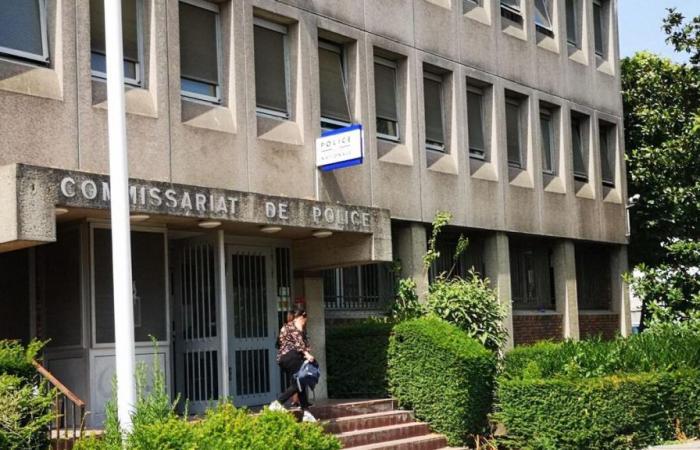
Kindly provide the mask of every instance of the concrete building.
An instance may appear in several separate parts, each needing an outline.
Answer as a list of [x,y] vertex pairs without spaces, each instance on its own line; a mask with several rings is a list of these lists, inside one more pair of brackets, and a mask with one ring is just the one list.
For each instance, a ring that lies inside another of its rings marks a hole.
[[[457,275],[473,268],[490,279],[507,309],[512,345],[547,338],[577,338],[600,333],[608,336],[630,333],[628,294],[620,275],[627,270],[626,197],[616,0],[123,0],[127,124],[131,185],[137,359],[147,362],[153,353],[149,336],[155,336],[171,390],[189,399],[192,412],[202,410],[209,399],[229,395],[239,404],[255,405],[269,402],[280,388],[280,377],[274,361],[276,334],[287,309],[304,303],[311,317],[310,337],[322,367],[325,360],[325,325],[336,319],[379,313],[390,294],[392,276],[386,264],[399,259],[402,276],[413,276],[423,292],[433,275],[448,268],[454,240],[460,233],[470,237],[471,246],[458,262]],[[93,423],[100,423],[114,371],[106,98],[102,9],[98,0],[0,1],[0,253],[0,337],[50,339],[45,360],[49,369],[88,403]],[[326,172],[316,169],[315,142],[323,130],[350,124],[363,124],[364,158],[362,165]],[[444,256],[429,273],[421,266],[430,222],[438,210],[452,212],[452,226],[438,244]]]

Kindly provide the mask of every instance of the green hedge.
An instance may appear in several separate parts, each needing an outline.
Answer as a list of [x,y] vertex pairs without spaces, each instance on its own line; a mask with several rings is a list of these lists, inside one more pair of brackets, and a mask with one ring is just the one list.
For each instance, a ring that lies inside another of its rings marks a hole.
[[327,377],[328,393],[331,398],[383,398],[388,396],[388,390],[386,373],[387,367],[387,351],[392,324],[375,321],[359,321],[355,323],[346,324],[327,329],[326,335]]
[[17,376],[26,380],[32,380],[37,378],[37,373],[32,364],[32,360],[36,358],[44,343],[37,341],[33,341],[25,347],[20,342],[13,340],[0,340],[0,374],[13,375]]
[[417,417],[428,422],[435,431],[445,434],[451,446],[467,444],[470,435],[481,433],[487,424],[487,415],[491,408],[493,383],[496,370],[496,357],[482,345],[455,326],[435,317],[426,317],[403,322],[394,327],[389,347],[388,374],[390,389],[401,405],[414,409]]
[[676,432],[681,431],[688,436],[698,436],[700,429],[700,371],[691,369],[672,372],[653,372],[589,378],[512,379],[499,381],[497,411],[494,418],[505,426],[508,437],[502,441],[510,448],[526,450],[531,449],[542,450],[637,449],[678,437]]

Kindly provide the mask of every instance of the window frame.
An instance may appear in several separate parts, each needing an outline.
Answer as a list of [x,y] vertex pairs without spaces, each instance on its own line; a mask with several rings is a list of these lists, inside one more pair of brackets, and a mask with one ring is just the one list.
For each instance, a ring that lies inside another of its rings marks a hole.
[[[614,137],[614,131],[617,126],[603,122],[599,122],[599,153],[601,161],[601,182],[603,186],[615,188],[616,162],[616,145]],[[603,168],[603,162],[607,157],[612,158],[607,162],[611,163],[610,169],[612,177],[611,179],[606,178]],[[602,143],[604,137],[605,141],[606,155],[604,155],[602,151],[603,148]]]
[[[578,9],[579,1],[581,0],[565,0],[565,16],[567,45],[569,45],[577,49],[580,49],[581,43],[580,44],[579,29],[580,25]],[[575,41],[571,41],[569,38],[569,33],[568,18],[568,6],[569,2],[572,2],[573,26],[573,33]]]
[[[344,45],[340,43],[336,43],[325,39],[318,39],[318,48],[337,53],[340,57],[341,67],[341,76],[343,87],[344,95],[350,121],[346,122],[336,119],[324,117],[322,113],[322,108],[319,108],[320,113],[320,124],[322,130],[329,130],[340,127],[340,128],[350,126],[352,123],[352,116],[348,94],[347,73],[347,53],[344,48]],[[333,128],[324,126],[324,122],[336,127]],[[319,83],[319,103],[320,101],[320,81]],[[319,70],[320,68],[320,61],[319,63]],[[319,71],[319,78],[320,76],[320,69]]]
[[47,20],[48,14],[47,9],[46,0],[36,0],[39,7],[39,14],[40,28],[42,47],[42,53],[41,55],[0,45],[0,57],[3,56],[15,57],[34,62],[38,62],[44,64],[49,64],[50,60],[48,40],[48,25]]
[[504,0],[499,0],[500,12],[501,17],[503,17],[509,20],[518,24],[522,24],[523,20],[522,4],[522,0],[518,0],[520,7],[516,8],[510,5],[504,4]]
[[[522,100],[517,98],[506,96],[505,101],[506,137],[506,155],[508,166],[515,169],[525,170],[525,164],[523,164],[523,144],[522,139],[523,127],[521,114]],[[517,107],[517,124],[518,146],[518,154],[519,160],[517,164],[511,161],[508,152],[508,116],[507,110],[508,104]]]
[[[130,85],[138,87],[142,87],[144,78],[143,68],[144,52],[144,31],[143,27],[144,7],[144,0],[135,0],[136,4],[136,21],[137,37],[138,57],[139,61],[135,63],[135,70],[136,78],[134,79],[124,76],[124,83]],[[92,68],[92,62],[91,64],[91,76],[95,79],[103,81],[107,80],[107,74]],[[96,53],[91,48],[90,54]],[[186,2],[190,2],[187,0],[179,0]],[[124,63],[128,60],[124,59]]]
[[[442,75],[423,70],[423,83],[425,87],[425,79],[427,79],[439,83],[440,87],[440,112],[443,140],[446,140],[445,115],[444,88],[444,79]],[[447,148],[446,143],[429,142],[427,136],[427,125],[426,123],[425,142],[425,148],[434,151],[441,153],[447,153]],[[424,112],[424,121],[425,119],[426,108],[425,101],[425,88],[424,90],[423,106]]]
[[[467,81],[467,102],[470,93],[480,96],[480,111],[481,115],[480,119],[480,123],[482,138],[484,141],[484,149],[473,148],[471,139],[469,139],[469,144],[468,149],[470,158],[476,159],[482,161],[487,161],[487,148],[485,136],[486,136],[484,124],[485,120],[484,108],[485,96],[484,89],[481,87],[471,85]],[[469,136],[469,131],[471,128],[469,110],[467,105],[467,136]]]
[[[182,74],[180,71],[180,92],[181,96],[189,100],[202,101],[208,103],[220,104],[222,102],[221,87],[223,76],[222,64],[223,60],[221,28],[221,11],[219,5],[202,0],[177,0],[181,3],[186,3],[192,6],[208,10],[216,14],[215,24],[216,28],[215,33],[216,37],[217,59],[217,72],[218,82],[215,88],[216,96],[211,96],[203,94],[195,93],[188,91],[182,89]],[[178,12],[178,21],[179,19],[179,10]],[[192,78],[192,81],[198,82]],[[187,79],[191,78],[183,77]]]
[[[606,40],[604,34],[604,3],[600,0],[592,0],[593,37],[594,51],[596,55],[602,58],[605,58],[606,48]],[[601,47],[600,52],[597,46],[598,37],[600,39]],[[598,19],[600,20],[596,20],[596,6],[599,11]],[[600,29],[600,33],[596,33],[596,25],[599,25]]]
[[[290,88],[291,88],[290,79],[291,74],[290,65],[289,38],[289,29],[288,25],[274,22],[255,16],[253,19],[253,27],[258,26],[282,34],[284,66],[284,71],[286,106],[287,111],[283,112],[263,107],[258,106],[256,96],[256,116],[271,117],[276,119],[291,120],[292,116],[292,106]],[[255,46],[253,42],[253,52],[255,52]]]
[[396,101],[396,106],[397,118],[395,122],[393,119],[384,118],[377,114],[376,105],[376,74],[374,78],[375,88],[375,128],[377,120],[384,120],[395,123],[396,132],[395,136],[377,132],[376,133],[377,138],[388,141],[400,143],[401,135],[399,113],[399,104],[398,75],[399,65],[397,61],[384,58],[380,56],[374,56],[374,64],[378,64],[393,69],[394,73],[394,81],[393,85],[394,91],[394,97]]
[[[543,157],[542,165],[542,170],[544,174],[555,176],[557,175],[556,164],[556,152],[554,132],[554,114],[550,109],[544,108],[540,108],[540,126],[541,150]],[[549,131],[548,133],[549,139],[549,163],[551,167],[550,169],[546,169],[544,163],[544,136],[542,132],[542,124],[543,118],[547,118]]]
[[[590,179],[590,165],[587,159],[587,154],[585,147],[582,128],[585,124],[584,121],[588,119],[580,117],[571,117],[571,134],[572,156],[573,160],[572,169],[574,180],[586,183],[588,183]],[[584,166],[585,173],[576,170],[575,158],[574,135],[574,129],[577,130],[579,139],[581,156]]]
[[[535,23],[536,31],[546,35],[550,37],[554,37],[554,24],[552,18],[552,14],[551,7],[552,9],[552,4],[550,0],[540,0],[546,3],[546,7],[544,12],[549,23],[548,27],[542,24],[537,23],[536,14],[533,15],[533,19]],[[534,4],[533,2],[534,9],[538,11],[542,14],[543,12],[538,10],[536,0]]]

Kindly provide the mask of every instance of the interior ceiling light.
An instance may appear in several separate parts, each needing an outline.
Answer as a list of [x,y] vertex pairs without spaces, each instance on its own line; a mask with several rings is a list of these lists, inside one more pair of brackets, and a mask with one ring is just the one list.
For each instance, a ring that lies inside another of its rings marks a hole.
[[63,215],[69,212],[70,211],[66,208],[62,207],[56,207],[55,210],[55,215],[58,216]]
[[273,234],[278,232],[282,230],[282,227],[273,225],[266,225],[260,227],[260,231],[264,233],[271,234]]
[[324,230],[317,230],[313,232],[312,231],[312,236],[316,238],[326,238],[332,235],[333,233],[332,231]]
[[149,219],[150,217],[150,215],[146,214],[134,214],[130,216],[130,220],[133,222],[141,222]]
[[215,228],[221,225],[222,223],[221,221],[215,220],[203,220],[198,223],[198,227],[208,229]]

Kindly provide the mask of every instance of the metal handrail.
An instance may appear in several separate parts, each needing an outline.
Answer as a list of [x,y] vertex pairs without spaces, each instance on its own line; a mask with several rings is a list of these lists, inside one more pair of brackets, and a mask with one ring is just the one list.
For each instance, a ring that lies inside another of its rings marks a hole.
[[85,404],[81,399],[62,383],[37,361],[33,359],[32,363],[38,373],[46,379],[56,390],[57,394],[54,403],[55,423],[49,426],[49,435],[53,440],[55,432],[55,449],[60,450],[73,447],[67,441],[77,439],[83,434],[85,423]]

